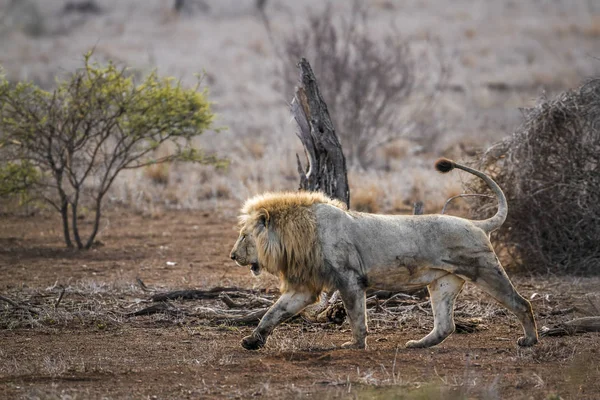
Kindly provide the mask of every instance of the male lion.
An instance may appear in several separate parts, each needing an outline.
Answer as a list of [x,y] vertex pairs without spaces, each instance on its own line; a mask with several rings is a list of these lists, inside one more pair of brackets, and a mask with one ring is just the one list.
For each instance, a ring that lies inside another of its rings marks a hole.
[[501,226],[507,215],[507,202],[502,190],[493,180],[483,173],[445,159],[439,159],[435,166],[438,171],[447,172],[456,167],[482,178],[498,197],[498,212],[487,220],[474,221],[447,215],[420,215],[400,216],[380,215],[348,211],[342,203],[317,192],[297,192],[267,193],[249,199],[242,208],[240,235],[231,251],[231,258],[242,266],[250,265],[253,273],[257,276],[263,269],[281,278],[283,294],[264,316],[252,334],[243,339],[242,346],[252,351],[264,346],[269,335],[278,324],[298,313],[317,300],[323,290],[339,290],[352,328],[353,341],[343,344],[342,348],[365,348],[367,331],[365,304],[365,290],[370,287],[394,291],[399,291],[427,286],[430,294],[434,319],[434,329],[422,339],[408,341],[405,347],[418,348],[434,346],[447,338],[456,329],[453,318],[454,302],[465,281],[473,282],[517,316],[523,327],[525,336],[518,339],[519,346],[531,346],[538,342],[536,326],[530,303],[515,290],[494,252],[488,235]]

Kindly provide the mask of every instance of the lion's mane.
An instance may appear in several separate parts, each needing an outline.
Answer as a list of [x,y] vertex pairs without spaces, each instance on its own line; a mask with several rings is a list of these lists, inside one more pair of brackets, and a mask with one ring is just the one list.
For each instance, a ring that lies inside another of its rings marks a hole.
[[241,210],[240,223],[252,230],[255,239],[259,264],[270,273],[280,276],[282,284],[282,293],[292,289],[305,289],[318,294],[327,284],[327,278],[324,272],[324,263],[321,245],[318,238],[316,217],[312,206],[321,203],[327,204],[346,210],[345,205],[341,202],[330,198],[319,192],[301,192],[267,193],[248,199]]

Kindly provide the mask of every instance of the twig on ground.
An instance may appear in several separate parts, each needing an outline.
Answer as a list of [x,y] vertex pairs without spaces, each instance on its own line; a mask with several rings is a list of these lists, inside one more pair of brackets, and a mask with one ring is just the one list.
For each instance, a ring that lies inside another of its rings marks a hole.
[[[401,297],[409,300],[416,301],[419,299],[414,296],[403,293],[397,293],[390,297],[382,303],[382,306],[384,306],[391,302],[393,304],[389,304],[391,305],[394,304],[396,299],[397,300],[400,296]],[[407,302],[406,300],[405,303]]]
[[596,315],[600,315],[600,309],[596,303],[592,301],[592,299],[590,295],[588,294],[586,297],[586,298],[591,306],[595,312]]
[[147,286],[142,280],[141,278],[137,277],[136,276],[136,281],[137,283],[140,287],[142,291],[147,292],[154,292],[155,290],[148,287]]
[[54,305],[54,309],[57,309],[62,300],[65,293],[66,289],[63,285],[61,288],[61,292],[60,292],[59,296]]

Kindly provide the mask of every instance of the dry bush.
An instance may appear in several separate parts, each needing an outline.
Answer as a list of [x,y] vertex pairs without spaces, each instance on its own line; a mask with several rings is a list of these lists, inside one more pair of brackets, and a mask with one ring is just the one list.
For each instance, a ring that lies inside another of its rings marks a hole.
[[[600,79],[594,79],[576,90],[563,93],[553,100],[544,99],[535,108],[528,110],[525,122],[512,136],[490,148],[483,156],[478,167],[493,177],[505,191],[509,206],[508,219],[502,228],[492,235],[496,247],[509,255],[508,262],[524,271],[583,274],[598,274],[600,270],[600,177]],[[474,217],[487,217],[495,212],[496,205],[478,198],[473,198]],[[489,191],[483,181],[475,179],[468,183],[469,188],[477,194]]]
[[323,10],[314,11],[308,14],[306,25],[295,29],[291,35],[274,42],[283,66],[280,71],[285,93],[294,93],[294,87],[297,83],[297,72],[294,67],[303,56],[310,62],[318,80],[321,93],[329,109],[336,132],[340,139],[349,165],[364,168],[372,166],[375,158],[375,150],[402,137],[430,144],[434,141],[431,137],[439,135],[440,131],[435,125],[435,118],[432,114],[432,104],[437,95],[440,81],[444,79],[447,71],[441,61],[439,46],[427,39],[406,38],[393,29],[379,38],[370,30],[369,17],[365,8],[355,1],[351,12],[347,15],[336,16],[334,7],[330,4]]

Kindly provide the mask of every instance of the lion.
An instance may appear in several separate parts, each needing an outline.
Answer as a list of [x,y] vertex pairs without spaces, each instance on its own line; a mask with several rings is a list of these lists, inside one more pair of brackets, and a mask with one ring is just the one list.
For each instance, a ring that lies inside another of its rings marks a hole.
[[316,192],[293,192],[267,193],[250,198],[244,205],[239,219],[242,230],[229,256],[240,266],[249,266],[253,274],[258,275],[264,270],[280,278],[282,295],[263,317],[254,331],[242,340],[242,346],[251,351],[265,346],[268,337],[276,326],[318,300],[323,291],[339,290],[351,327],[353,340],[343,344],[342,348],[366,348],[367,327],[365,291],[369,288],[397,291],[427,287],[430,295],[434,323],[431,332],[419,340],[411,340],[406,343],[407,348],[425,348],[439,344],[455,331],[454,303],[465,282],[472,282],[517,316],[525,333],[517,342],[519,346],[532,346],[538,342],[536,324],[530,303],[517,292],[499,261],[489,240],[489,235],[503,224],[507,215],[507,201],[500,187],[484,173],[446,159],[439,159],[434,166],[443,173],[456,168],[473,174],[484,180],[499,200],[496,215],[484,220],[472,220],[446,215],[383,215],[349,211],[343,203]]

